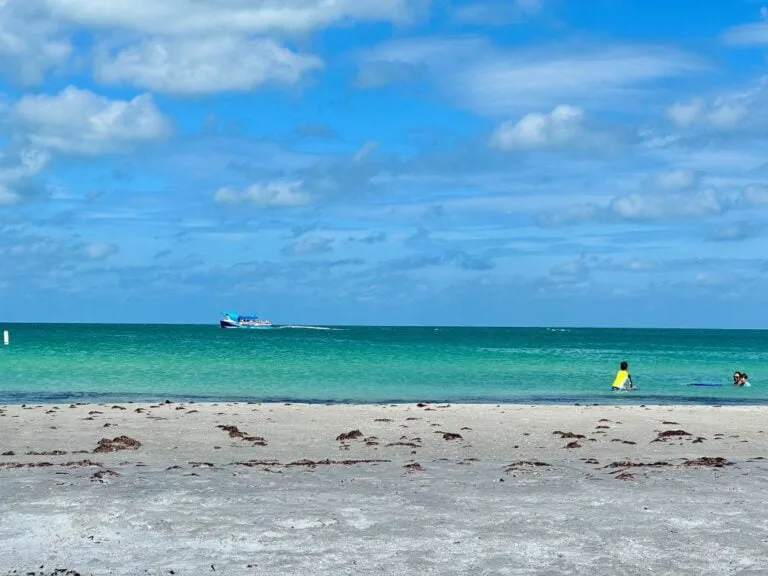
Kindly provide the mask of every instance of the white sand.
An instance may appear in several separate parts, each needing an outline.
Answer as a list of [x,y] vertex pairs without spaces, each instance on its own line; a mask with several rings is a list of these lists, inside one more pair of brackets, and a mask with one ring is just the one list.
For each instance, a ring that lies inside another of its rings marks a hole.
[[[0,574],[51,574],[56,567],[92,574],[398,574],[768,574],[768,464],[766,407],[653,407],[470,405],[437,406],[351,406],[171,404],[156,406],[123,404],[125,411],[107,406],[3,407],[0,412],[0,454],[0,481]],[[142,443],[138,449],[94,454],[99,439],[125,435]],[[731,464],[721,467],[685,466],[686,459],[725,457]],[[250,437],[262,437],[267,445],[231,436],[217,425],[233,425]],[[624,459],[637,463],[668,462],[656,467],[605,467]],[[661,431],[682,430],[691,434],[653,443]],[[573,449],[554,430],[584,435]],[[358,428],[364,437],[340,443],[336,436]],[[333,462],[314,466],[289,465],[303,459]],[[379,463],[334,464],[346,460],[387,460]],[[522,461],[544,462],[550,466],[522,464],[509,469],[507,465]],[[28,455],[28,452],[66,451],[61,455]],[[99,466],[64,465],[86,459]],[[417,462],[423,469],[411,472],[403,466]],[[52,466],[30,467],[26,464],[44,462]],[[445,440],[444,432],[462,436]]]

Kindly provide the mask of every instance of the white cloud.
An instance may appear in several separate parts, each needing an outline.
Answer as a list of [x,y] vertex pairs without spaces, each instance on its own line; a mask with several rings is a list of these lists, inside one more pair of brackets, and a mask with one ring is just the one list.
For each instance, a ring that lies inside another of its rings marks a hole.
[[375,151],[378,147],[379,143],[375,141],[366,141],[355,153],[353,156],[353,162],[359,162],[361,161]]
[[768,206],[768,186],[764,185],[750,185],[745,188],[741,195],[741,201],[747,206],[753,207]]
[[439,88],[461,105],[482,113],[493,115],[519,112],[520,108],[547,105],[554,106],[565,100],[577,105],[612,105],[626,109],[628,102],[637,101],[645,94],[639,88],[658,80],[679,76],[704,68],[700,60],[686,53],[668,48],[647,45],[563,44],[540,48],[501,49],[482,39],[470,37],[449,38],[424,38],[389,42],[360,54],[361,68],[384,63],[397,63],[424,67]]
[[69,59],[73,51],[71,36],[76,29],[87,29],[93,36],[93,43],[105,53],[97,60],[96,75],[99,80],[112,83],[130,82],[143,87],[177,93],[195,93],[253,89],[270,82],[293,84],[308,71],[322,67],[322,61],[316,56],[296,53],[279,42],[288,35],[304,34],[323,28],[355,22],[387,22],[405,26],[427,12],[430,0],[377,0],[373,2],[354,0],[162,0],[17,0],[0,0],[0,72],[19,77],[26,83],[40,82],[46,73]]
[[103,260],[119,252],[119,248],[115,243],[99,242],[94,242],[86,245],[85,250],[88,257],[93,260]]
[[738,222],[722,223],[712,230],[707,239],[720,242],[733,242],[747,240],[758,236],[761,232],[760,227],[753,222],[749,221],[736,221]]
[[467,24],[490,26],[501,26],[511,23],[523,21],[527,17],[534,16],[542,10],[544,5],[544,0],[490,0],[488,1],[476,1],[469,4],[462,5],[454,9],[451,15],[454,21]]
[[95,60],[95,77],[102,83],[128,83],[151,90],[173,93],[204,93],[224,91],[242,91],[251,90],[271,82],[282,84],[296,84],[307,72],[324,67],[322,60],[314,56],[294,53],[271,40],[261,39],[256,40],[233,36],[212,36],[198,39],[152,39],[122,50],[113,55],[104,53]]
[[22,195],[18,190],[26,180],[35,176],[43,170],[50,160],[50,155],[43,151],[32,149],[22,149],[14,153],[0,152],[0,205],[11,205],[22,201]]
[[699,99],[695,99],[687,102],[679,102],[675,103],[669,108],[668,113],[671,120],[677,125],[685,127],[692,125],[699,120],[704,110],[704,103]]
[[126,29],[143,33],[169,35],[216,35],[224,31],[228,33],[257,34],[280,32],[298,33],[352,21],[383,21],[406,24],[422,11],[427,2],[410,0],[380,0],[365,2],[358,0],[255,0],[251,1],[233,0],[204,1],[198,0],[109,0],[41,0],[54,16],[83,26]]
[[589,275],[590,269],[585,260],[583,259],[576,259],[560,263],[550,270],[550,276],[557,276],[569,278],[575,278],[584,279]]
[[584,132],[584,111],[578,107],[562,105],[545,114],[539,113],[529,113],[518,121],[504,121],[493,133],[490,140],[490,146],[504,150],[543,148],[563,145],[578,139]]
[[64,153],[91,155],[123,151],[140,143],[161,139],[170,132],[170,123],[156,107],[151,96],[147,94],[137,96],[131,100],[112,100],[89,91],[69,86],[56,95],[25,95],[13,108],[13,118],[25,130],[27,138],[36,146]]
[[326,237],[304,236],[285,246],[281,251],[283,254],[290,255],[304,256],[320,254],[331,252],[333,248],[334,239]]
[[670,194],[647,194],[635,193],[617,197],[612,200],[609,207],[612,212],[621,217],[630,220],[655,220],[679,218],[699,218],[723,213],[728,208],[716,192],[709,188],[689,194],[674,193]]
[[668,113],[671,120],[677,125],[685,128],[697,125],[702,125],[718,129],[729,129],[738,125],[748,114],[748,107],[743,103],[737,103],[715,102],[709,105],[699,98],[688,101],[675,103],[669,108]]
[[42,81],[45,73],[60,66],[68,60],[73,50],[70,41],[57,32],[56,25],[35,13],[33,0],[0,0],[0,74],[26,85],[38,84]]
[[303,184],[301,181],[275,181],[264,184],[254,184],[242,190],[226,187],[219,188],[214,195],[214,202],[221,204],[233,204],[248,203],[258,207],[286,207],[306,205],[312,201],[312,197],[301,189]]
[[16,204],[21,200],[21,196],[15,191],[10,189],[6,186],[0,183],[0,206],[6,206]]
[[695,187],[700,181],[701,174],[693,170],[685,169],[677,169],[663,172],[649,178],[649,184],[654,188],[662,190],[683,190]]
[[37,175],[48,163],[50,159],[50,155],[46,152],[40,150],[29,148],[25,148],[14,154],[6,152],[0,154],[0,182],[12,182],[28,178]]
[[[647,192],[638,192],[616,195],[606,203],[600,202],[585,203],[557,208],[539,215],[536,223],[542,227],[557,227],[595,222],[614,224],[629,221],[647,222],[660,221],[698,219],[724,214],[735,207],[734,198],[722,194],[711,188],[698,189],[694,187],[698,182],[698,176],[692,180],[682,172],[670,172],[649,180],[658,184],[657,189]],[[758,202],[757,193],[751,202]]]
[[760,14],[764,21],[734,26],[727,29],[723,34],[723,39],[727,44],[736,45],[757,45],[768,44],[768,21],[766,21],[766,15],[768,15],[768,9],[763,6],[760,10]]
[[698,98],[676,102],[667,110],[667,114],[674,124],[683,128],[698,127],[725,131],[734,129],[743,125],[748,127],[754,125],[758,121],[764,121],[766,117],[764,104],[768,89],[768,77],[762,77],[756,84],[748,88],[726,92],[708,99]]

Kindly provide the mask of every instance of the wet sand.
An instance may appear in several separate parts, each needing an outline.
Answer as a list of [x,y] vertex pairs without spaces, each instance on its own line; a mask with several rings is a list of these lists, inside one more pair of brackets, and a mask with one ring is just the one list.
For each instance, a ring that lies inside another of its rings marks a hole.
[[159,404],[4,406],[0,412],[0,573],[92,574],[760,574],[768,572],[768,459],[766,407],[437,405],[356,406],[163,403]]

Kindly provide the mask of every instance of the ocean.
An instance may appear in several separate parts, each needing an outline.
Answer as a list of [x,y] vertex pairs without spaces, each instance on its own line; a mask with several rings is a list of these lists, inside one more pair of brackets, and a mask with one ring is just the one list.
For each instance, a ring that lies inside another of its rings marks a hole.
[[[10,332],[10,346],[0,346],[0,404],[185,400],[207,401],[395,403],[400,402],[569,403],[768,404],[768,331],[523,328],[385,327],[288,327],[271,330],[223,330],[215,325],[101,325],[9,324],[0,326]],[[621,360],[627,360],[639,389],[631,392],[611,392],[610,385]],[[730,384],[734,369],[748,372],[752,386],[738,389]],[[694,382],[719,383],[721,387],[695,387]]]

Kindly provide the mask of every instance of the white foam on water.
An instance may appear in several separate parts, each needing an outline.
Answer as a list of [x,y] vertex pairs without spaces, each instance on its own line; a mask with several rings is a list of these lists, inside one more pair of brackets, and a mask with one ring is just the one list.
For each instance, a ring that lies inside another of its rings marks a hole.
[[314,528],[319,528],[334,525],[339,521],[332,519],[300,518],[291,519],[291,517],[287,519],[275,521],[275,524],[282,527],[300,530]]
[[289,329],[302,329],[309,330],[332,331],[342,331],[345,330],[341,328],[337,328],[318,326],[296,325],[287,325],[280,328]]

